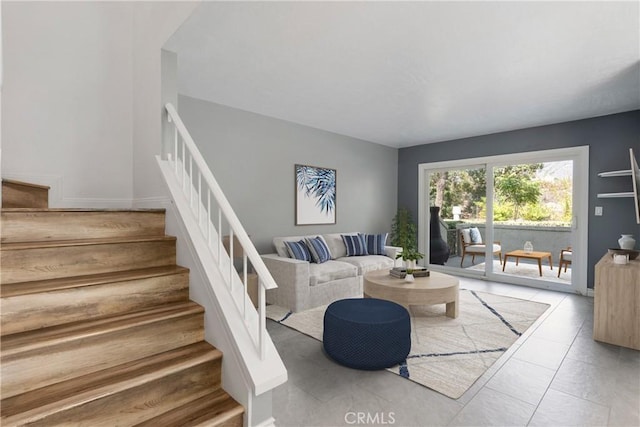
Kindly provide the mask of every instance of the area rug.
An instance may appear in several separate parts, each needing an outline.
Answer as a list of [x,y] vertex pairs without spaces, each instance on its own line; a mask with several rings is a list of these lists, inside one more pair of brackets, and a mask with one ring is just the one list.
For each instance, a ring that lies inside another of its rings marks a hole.
[[[569,267],[566,272],[563,269],[558,279],[558,266],[554,265],[552,271],[547,263],[543,260],[542,267],[542,277],[540,276],[537,263],[531,263],[521,260],[520,261],[518,266],[515,265],[515,260],[510,257],[505,267],[504,274],[552,281],[570,284],[571,282],[571,268]],[[467,269],[484,271],[485,267],[485,263],[483,262],[467,268]],[[495,260],[493,267],[495,273],[502,273],[502,266],[498,260]]]
[[[470,290],[460,290],[459,318],[453,319],[445,316],[445,305],[419,306],[411,306],[412,341],[410,352],[406,362],[387,369],[392,372],[454,399],[459,398],[547,309],[550,305]],[[278,306],[270,305],[267,309],[267,317],[277,322],[322,341],[325,306],[297,313],[292,313]]]

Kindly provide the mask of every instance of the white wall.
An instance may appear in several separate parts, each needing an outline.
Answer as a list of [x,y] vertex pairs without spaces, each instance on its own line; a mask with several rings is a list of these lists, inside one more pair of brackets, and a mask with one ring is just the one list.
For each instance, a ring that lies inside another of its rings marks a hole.
[[50,199],[52,207],[130,207],[135,199],[163,195],[153,156],[160,151],[160,50],[165,41],[190,13],[197,3],[189,2],[3,2],[2,25],[3,36],[2,145],[2,176],[52,186]]
[[166,194],[165,185],[158,170],[154,155],[161,153],[161,114],[162,110],[161,93],[161,48],[166,41],[195,8],[199,2],[136,2],[134,6],[133,21],[133,44],[134,48],[133,69],[133,86],[134,94],[133,117],[133,180],[134,184],[133,195],[135,203],[147,206],[154,203],[157,198],[163,198]]
[[131,4],[112,2],[89,3],[43,2],[35,3],[3,2],[4,75],[2,105],[3,176],[52,185],[53,206],[74,206],[89,198],[90,203],[125,204],[132,198],[132,78],[132,21]]

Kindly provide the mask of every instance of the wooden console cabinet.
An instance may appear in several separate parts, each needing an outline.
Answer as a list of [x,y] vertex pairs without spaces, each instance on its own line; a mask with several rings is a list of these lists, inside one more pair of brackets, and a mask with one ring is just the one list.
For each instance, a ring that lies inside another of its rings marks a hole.
[[595,266],[594,328],[593,335],[594,340],[630,348],[640,350],[640,259],[634,260],[625,265],[614,264],[611,256],[607,254]]

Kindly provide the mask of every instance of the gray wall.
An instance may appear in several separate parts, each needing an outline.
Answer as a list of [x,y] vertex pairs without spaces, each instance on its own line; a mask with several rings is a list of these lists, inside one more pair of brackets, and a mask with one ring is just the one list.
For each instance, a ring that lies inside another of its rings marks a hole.
[[[630,169],[628,149],[633,147],[640,162],[640,110],[629,112],[551,125],[405,148],[399,150],[398,173],[398,206],[408,207],[417,218],[418,204],[418,164],[432,162],[532,151],[588,145],[590,149],[589,174],[588,287],[593,289],[595,265],[609,247],[618,247],[617,240],[623,232],[640,236],[640,225],[636,224],[632,200],[627,198],[615,199],[597,199],[597,193],[631,191],[632,183],[630,177],[610,178],[598,178],[597,173],[610,170]],[[595,206],[604,206],[604,215],[600,217],[593,216]]]
[[[274,252],[271,241],[274,236],[298,235],[320,233],[357,231],[374,233],[389,231],[391,221],[396,211],[398,166],[398,153],[397,149],[235,109],[186,96],[179,96],[179,113],[219,183],[260,253]],[[294,197],[294,164],[304,164],[337,169],[337,221],[336,225],[295,226]]]

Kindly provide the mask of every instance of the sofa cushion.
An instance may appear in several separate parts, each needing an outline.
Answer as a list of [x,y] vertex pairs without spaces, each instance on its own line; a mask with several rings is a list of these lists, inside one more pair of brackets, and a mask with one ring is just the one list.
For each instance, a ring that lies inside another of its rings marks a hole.
[[310,286],[314,286],[335,280],[359,276],[358,275],[358,268],[351,264],[334,260],[330,260],[320,264],[314,264],[316,263],[309,264]]
[[[465,252],[471,253],[475,253],[484,254],[486,249],[485,250],[486,246],[485,244],[477,245],[473,244],[475,245],[470,245],[465,248]],[[492,247],[492,252],[497,252],[501,250],[501,246],[497,244],[493,244]]]
[[366,255],[368,256],[347,257],[339,258],[337,261],[348,263],[356,267],[358,275],[362,275],[370,271],[386,269],[391,269],[394,265],[394,260],[386,256],[376,255]]
[[313,238],[306,238],[305,240],[313,261],[318,264],[331,260],[331,254],[322,236],[318,236]]
[[385,247],[388,233],[383,233],[379,234],[362,234],[366,244],[367,252],[370,255],[386,255]]
[[362,235],[359,234],[355,235],[340,235],[344,243],[346,248],[347,256],[359,256],[368,255],[366,243]]
[[332,255],[332,259],[336,259],[347,256],[346,247],[343,241],[341,236],[344,234],[349,235],[354,235],[358,233],[356,232],[352,233],[337,233],[323,234],[322,236],[327,244]]
[[291,241],[286,241],[284,242],[286,246],[288,251],[289,257],[299,260],[307,261],[311,261],[311,255],[307,246],[304,240],[297,241],[299,242]]

